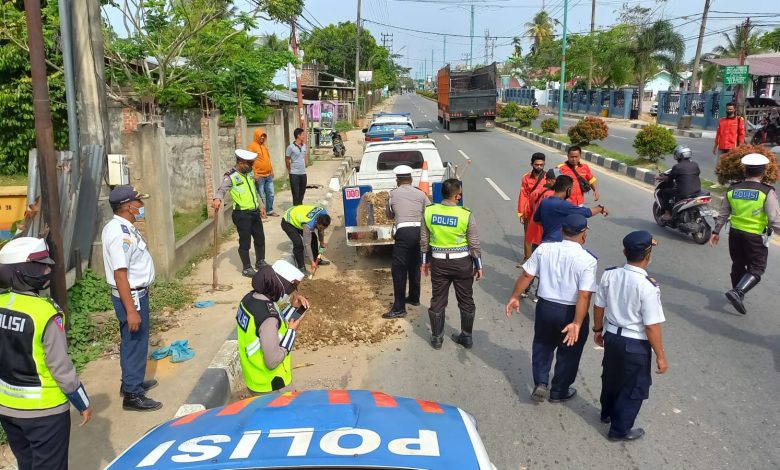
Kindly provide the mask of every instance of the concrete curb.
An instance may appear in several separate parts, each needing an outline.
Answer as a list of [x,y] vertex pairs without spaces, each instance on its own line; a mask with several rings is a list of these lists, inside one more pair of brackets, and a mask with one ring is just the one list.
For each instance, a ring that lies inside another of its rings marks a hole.
[[[582,158],[587,161],[610,170],[620,173],[628,177],[653,186],[658,173],[648,170],[628,165],[617,160],[589,151],[583,151]],[[569,144],[522,129],[507,125],[504,123],[496,123],[497,127],[504,129],[558,150],[565,151],[569,146]]]
[[[696,131],[676,129],[664,126],[672,130],[673,134],[679,136],[695,138],[702,138],[703,134],[703,131]],[[631,128],[642,129],[648,126],[650,124],[642,123],[632,123],[630,126]]]

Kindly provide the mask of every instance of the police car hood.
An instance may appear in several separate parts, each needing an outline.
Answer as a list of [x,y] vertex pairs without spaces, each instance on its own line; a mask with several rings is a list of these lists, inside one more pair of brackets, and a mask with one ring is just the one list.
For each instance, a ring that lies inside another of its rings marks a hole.
[[248,399],[219,408],[194,413],[168,422],[149,432],[110,464],[108,469],[272,469],[295,468],[352,468],[417,469],[490,468],[481,441],[467,415],[456,407],[423,400],[395,396],[373,391],[323,391],[289,392]]

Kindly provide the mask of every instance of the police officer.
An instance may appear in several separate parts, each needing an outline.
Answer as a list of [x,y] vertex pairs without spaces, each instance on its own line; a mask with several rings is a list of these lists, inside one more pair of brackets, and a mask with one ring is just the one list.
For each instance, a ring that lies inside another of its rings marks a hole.
[[[453,283],[461,317],[461,331],[459,335],[452,334],[453,341],[468,349],[473,346],[472,332],[476,308],[473,298],[473,281],[482,279],[483,274],[480,245],[474,218],[469,210],[457,205],[462,198],[462,185],[459,179],[446,179],[442,185],[443,203],[429,205],[424,209],[420,245],[422,262],[421,273],[426,276],[431,272],[432,295],[429,311],[432,335],[431,342],[434,349],[442,348],[446,306],[448,302],[449,288]],[[428,258],[429,248],[431,252]]]
[[[215,194],[212,204],[215,211],[219,209],[226,194],[229,190],[233,205],[232,220],[236,227],[239,237],[238,253],[243,267],[242,274],[246,277],[252,277],[260,266],[265,265],[265,240],[262,220],[265,216],[265,202],[262,195],[258,195],[252,172],[253,164],[257,154],[243,149],[235,149],[236,161],[235,166],[224,174],[221,184]],[[250,244],[250,239],[254,239],[254,245],[256,258],[255,269],[252,268],[249,254]]]
[[[538,302],[536,306],[532,358],[533,377],[535,386],[531,396],[533,400],[540,402],[547,398],[549,384],[549,402],[561,402],[573,399],[577,392],[575,388],[569,386],[574,382],[585,343],[587,339],[589,322],[588,313],[592,293],[596,291],[597,258],[583,247],[587,237],[588,228],[587,219],[579,214],[571,214],[564,219],[562,227],[564,238],[562,242],[542,243],[523,265],[524,273],[519,277],[506,307],[507,318],[516,309],[519,313],[521,295],[531,283],[535,277],[539,277]],[[556,359],[555,372],[551,383],[548,378],[554,355]]]
[[[272,266],[261,266],[252,280],[253,290],[246,294],[241,301],[236,318],[239,355],[245,382],[250,391],[257,394],[279,390],[291,383],[292,371],[290,354],[294,344],[301,317],[294,319],[292,317],[297,308],[309,309],[309,301],[296,291],[297,286],[304,277],[304,273],[287,262],[280,260]],[[281,311],[277,306],[276,302],[287,300],[287,307]]]
[[658,284],[646,271],[652,256],[652,248],[657,243],[648,231],[634,231],[623,238],[624,253],[627,262],[624,266],[608,268],[602,276],[594,304],[594,342],[604,348],[601,401],[601,422],[610,424],[608,439],[619,441],[631,441],[643,437],[644,430],[633,426],[643,401],[649,397],[649,389],[652,381],[650,372],[652,356],[651,349],[656,353],[657,373],[664,374],[668,368],[662,342],[661,323],[665,321]]
[[713,247],[719,242],[719,233],[728,219],[732,225],[729,234],[729,252],[732,262],[730,277],[732,289],[726,292],[725,296],[738,312],[742,314],[748,313],[743,303],[745,294],[758,284],[767,266],[768,246],[772,232],[780,230],[780,205],[773,187],[762,182],[769,159],[763,155],[754,153],[743,156],[741,162],[745,168],[746,180],[731,186],[723,201],[710,242]]
[[[389,319],[405,317],[407,313],[405,307],[406,303],[416,306],[420,306],[420,229],[423,210],[431,204],[424,192],[412,185],[412,168],[406,165],[401,165],[394,168],[398,187],[390,192],[389,198],[386,208],[386,215],[391,219],[395,219],[394,230],[394,236],[393,257],[391,270],[394,290],[394,302],[389,312],[383,314],[383,318]],[[408,297],[406,293],[407,277],[409,285]]]
[[285,211],[282,218],[281,227],[293,244],[293,255],[298,269],[306,273],[306,260],[310,265],[312,272],[320,265],[329,265],[330,261],[321,257],[326,252],[326,244],[324,240],[324,232],[331,222],[331,218],[326,209],[318,206],[301,204],[291,207]]
[[67,340],[63,325],[63,313],[55,302],[39,295],[39,291],[49,287],[53,263],[44,240],[30,237],[22,237],[9,241],[0,251],[0,327],[0,375],[2,382],[0,389],[0,421],[20,470],[64,470],[68,468],[68,453],[70,430],[70,402],[82,416],[81,426],[90,420],[92,412],[87,394],[67,353]]
[[154,265],[145,240],[133,223],[144,219],[145,213],[143,199],[149,198],[148,194],[140,194],[130,185],[121,185],[114,188],[109,195],[109,202],[114,213],[113,218],[104,226],[101,236],[106,280],[112,289],[112,300],[120,329],[120,364],[121,372],[120,395],[124,395],[123,409],[133,411],[152,411],[161,408],[163,404],[145,396],[145,392],[158,384],[156,380],[144,380],[147,362],[150,327],[149,288],[155,279]]

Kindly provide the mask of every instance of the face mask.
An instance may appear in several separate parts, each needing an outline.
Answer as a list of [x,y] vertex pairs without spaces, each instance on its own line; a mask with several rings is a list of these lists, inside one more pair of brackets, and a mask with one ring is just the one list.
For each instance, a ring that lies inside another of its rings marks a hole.
[[729,117],[733,117],[735,114],[735,112],[727,112],[727,116]]
[[50,272],[47,274],[33,276],[27,275],[23,275],[23,280],[34,289],[38,291],[45,289],[50,286],[52,272]]
[[145,216],[145,208],[146,207],[142,206],[138,208],[138,214],[134,215],[135,220],[137,221],[144,220]]
[[251,169],[251,167],[247,165],[248,166],[244,166],[241,170],[240,168],[239,172],[245,175],[249,173]]

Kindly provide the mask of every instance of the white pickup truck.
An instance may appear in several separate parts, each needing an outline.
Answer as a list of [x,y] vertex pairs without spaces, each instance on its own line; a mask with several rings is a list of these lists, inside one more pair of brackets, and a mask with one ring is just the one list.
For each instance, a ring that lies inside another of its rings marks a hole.
[[370,223],[360,225],[358,219],[358,207],[364,194],[370,192],[390,191],[396,187],[396,178],[392,170],[398,165],[407,165],[413,168],[413,185],[418,187],[422,173],[423,162],[427,162],[429,180],[432,190],[433,202],[441,202],[441,183],[446,179],[456,177],[456,168],[449,163],[443,162],[433,139],[419,139],[415,140],[384,141],[367,144],[360,166],[349,174],[346,185],[342,188],[347,245],[358,247],[359,254],[367,254],[362,248],[379,245],[388,245],[393,243],[392,232],[393,223],[379,225]]

